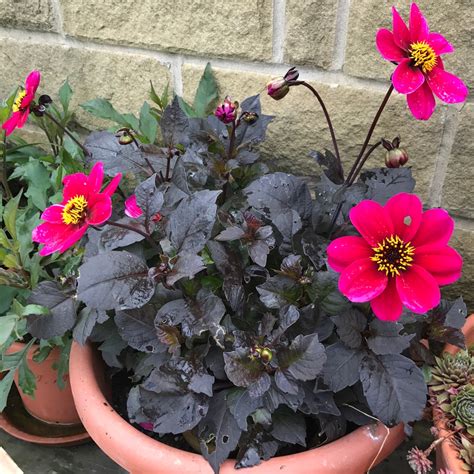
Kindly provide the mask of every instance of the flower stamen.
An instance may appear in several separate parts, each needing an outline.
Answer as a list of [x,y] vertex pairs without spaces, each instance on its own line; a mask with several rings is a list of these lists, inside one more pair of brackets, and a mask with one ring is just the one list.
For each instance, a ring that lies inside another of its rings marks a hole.
[[68,225],[74,225],[80,223],[85,217],[88,204],[84,196],[80,195],[76,195],[68,201],[64,207],[62,214],[62,218],[64,223]]
[[437,56],[435,52],[429,44],[424,41],[419,42],[415,42],[410,45],[409,54],[414,66],[420,66],[423,72],[430,72],[437,64]]
[[378,264],[377,270],[384,272],[388,276],[399,276],[401,272],[406,270],[412,265],[415,249],[410,242],[405,243],[398,235],[392,236],[386,238],[375,247],[373,248],[374,254],[370,259]]
[[14,112],[18,112],[23,110],[22,106],[22,102],[27,93],[26,90],[22,89],[17,93],[17,95],[12,106],[12,111]]

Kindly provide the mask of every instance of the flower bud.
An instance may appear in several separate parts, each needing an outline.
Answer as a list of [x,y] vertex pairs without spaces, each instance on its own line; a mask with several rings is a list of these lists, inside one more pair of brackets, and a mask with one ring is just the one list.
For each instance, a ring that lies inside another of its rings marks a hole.
[[115,136],[120,140],[118,140],[120,145],[128,145],[135,141],[134,140],[134,139],[132,130],[127,128],[120,128],[115,134]]
[[244,112],[241,117],[242,120],[246,123],[250,125],[254,124],[257,121],[259,117],[257,113],[253,112]]
[[214,114],[217,118],[225,124],[232,123],[236,119],[238,106],[238,102],[232,102],[229,96],[227,96],[222,104],[217,107]]
[[387,168],[398,168],[404,165],[408,162],[408,154],[404,149],[400,148],[394,148],[386,152],[385,161]]
[[271,81],[266,85],[268,95],[274,99],[279,100],[286,96],[289,91],[290,84],[289,83],[298,79],[299,73],[295,67],[290,68],[283,78],[278,78]]
[[261,349],[260,354],[260,358],[264,364],[266,364],[270,363],[273,357],[273,353],[272,352],[269,348],[265,347]]

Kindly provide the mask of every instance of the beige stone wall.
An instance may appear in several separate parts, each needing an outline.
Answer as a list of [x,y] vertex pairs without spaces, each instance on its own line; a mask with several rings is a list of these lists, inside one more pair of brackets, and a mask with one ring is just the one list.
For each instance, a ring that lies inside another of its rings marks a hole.
[[[223,96],[229,94],[238,99],[260,92],[270,78],[284,74],[290,65],[297,65],[302,76],[321,92],[332,115],[345,164],[353,160],[364,138],[368,126],[388,86],[392,66],[381,58],[375,48],[374,38],[377,28],[391,26],[390,6],[395,3],[406,19],[410,0],[74,0],[0,0],[0,95],[4,95],[32,69],[37,68],[43,72],[42,92],[52,93],[67,76],[75,92],[75,104],[99,96],[110,99],[119,111],[136,111],[147,96],[150,78],[158,91],[168,82],[178,94],[191,99],[206,62],[211,61]],[[373,137],[401,135],[417,180],[417,190],[430,206],[446,206],[457,219],[455,242],[465,258],[465,276],[453,291],[461,291],[474,312],[474,200],[470,191],[474,183],[473,106],[471,97],[464,106],[439,105],[429,123],[413,120],[407,109],[404,97],[394,94]],[[263,97],[263,111],[278,116],[270,128],[264,152],[278,167],[309,176],[317,175],[318,169],[307,154],[309,150],[330,147],[329,135],[321,112],[307,91],[297,88],[280,103]],[[456,52],[445,60],[446,68],[462,77],[470,87],[474,84],[473,43],[474,5],[472,0],[418,0],[419,5],[428,18],[432,31],[440,31],[456,46]],[[86,127],[98,124],[79,109],[78,121]],[[374,153],[372,164],[380,163],[384,152]]]

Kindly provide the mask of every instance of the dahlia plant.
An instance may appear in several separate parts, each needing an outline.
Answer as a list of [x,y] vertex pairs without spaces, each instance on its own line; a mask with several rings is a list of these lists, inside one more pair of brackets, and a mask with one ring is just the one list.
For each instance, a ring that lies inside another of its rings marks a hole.
[[[349,173],[343,168],[334,127],[324,100],[314,87],[300,78],[295,68],[267,85],[267,93],[276,100],[291,100],[291,87],[303,86],[313,94],[322,109],[333,144],[333,151],[310,152],[321,169],[320,180],[311,186],[298,176],[269,169],[272,160],[261,160],[259,147],[273,118],[262,112],[259,94],[245,99],[233,97],[217,103],[216,82],[207,66],[192,105],[177,96],[169,104],[167,90],[160,97],[153,88],[138,116],[118,112],[103,98],[82,105],[85,110],[116,123],[112,130],[90,132],[83,144],[85,173],[66,175],[61,195],[42,214],[42,222],[32,231],[33,240],[40,243],[38,254],[49,258],[83,252],[83,261],[68,284],[72,292],[64,296],[71,306],[74,323],[64,328],[62,319],[31,315],[50,331],[72,330],[77,342],[95,341],[113,375],[114,406],[129,422],[152,437],[172,443],[179,434],[207,458],[214,471],[231,455],[239,468],[253,466],[273,456],[315,447],[333,440],[376,418],[389,426],[403,422],[409,433],[409,423],[421,417],[427,401],[427,386],[421,370],[447,341],[463,347],[462,327],[467,311],[462,299],[442,301],[440,288],[459,279],[463,259],[449,244],[455,222],[443,209],[424,210],[420,198],[413,194],[415,183],[399,138],[390,141],[382,137],[371,143],[379,118],[394,88],[391,84]],[[409,30],[394,9],[394,32],[379,33],[386,57],[390,37],[399,71],[393,78],[394,87],[407,95],[410,108],[428,96],[427,87],[452,103],[464,97],[441,68],[442,36],[430,33],[419,10],[413,5]],[[47,284],[40,284],[29,302],[53,313],[55,305]],[[367,158],[382,144],[387,150],[386,167],[362,171]],[[414,112],[415,118],[428,119],[429,98]],[[103,189],[104,175],[112,181]],[[46,104],[40,112],[51,115]]]

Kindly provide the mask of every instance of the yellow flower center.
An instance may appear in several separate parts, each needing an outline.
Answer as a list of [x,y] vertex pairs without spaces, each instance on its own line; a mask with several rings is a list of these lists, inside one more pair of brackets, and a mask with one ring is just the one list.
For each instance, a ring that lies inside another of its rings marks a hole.
[[17,112],[22,110],[22,102],[24,98],[26,95],[26,90],[23,89],[18,92],[16,97],[12,106],[12,110],[13,112]]
[[424,41],[419,42],[411,43],[409,53],[411,58],[414,66],[420,66],[423,72],[429,72],[436,66],[437,62],[437,56],[435,52],[431,47],[431,46]]
[[84,196],[80,195],[76,195],[68,201],[64,207],[62,214],[62,218],[64,223],[68,225],[73,224],[78,224],[85,218],[88,204]]
[[405,243],[398,235],[392,236],[386,238],[375,247],[373,248],[374,254],[370,259],[378,264],[377,270],[380,271],[385,272],[387,276],[391,276],[400,275],[400,272],[405,270],[412,265],[415,249],[410,242]]

